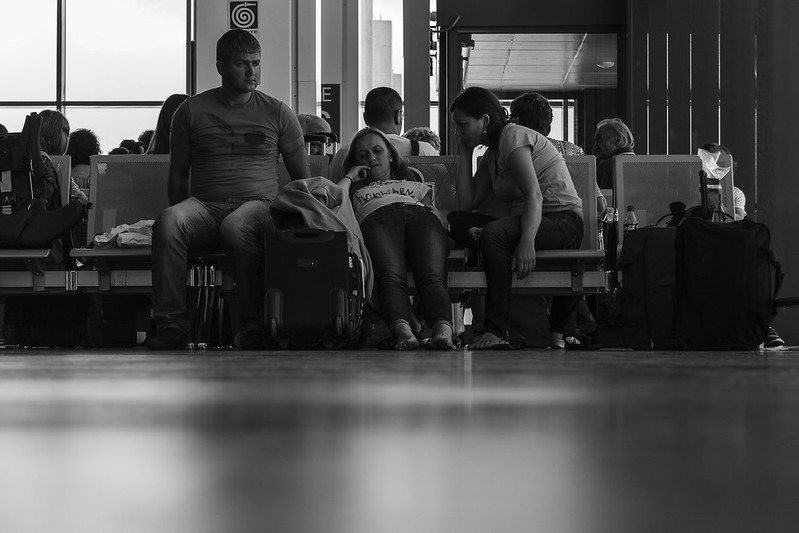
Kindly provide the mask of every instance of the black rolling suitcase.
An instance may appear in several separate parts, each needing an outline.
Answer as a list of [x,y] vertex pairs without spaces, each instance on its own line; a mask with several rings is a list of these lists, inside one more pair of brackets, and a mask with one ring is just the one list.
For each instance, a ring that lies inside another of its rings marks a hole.
[[307,349],[350,349],[362,346],[366,330],[363,274],[359,258],[348,251],[346,232],[303,228],[279,231],[266,238],[264,323],[269,345],[282,348]]
[[620,293],[620,304],[625,342],[629,347],[640,350],[657,349],[673,349],[677,348],[674,331],[675,289],[675,249],[676,227],[643,227],[625,233],[624,243],[621,255],[622,285]]

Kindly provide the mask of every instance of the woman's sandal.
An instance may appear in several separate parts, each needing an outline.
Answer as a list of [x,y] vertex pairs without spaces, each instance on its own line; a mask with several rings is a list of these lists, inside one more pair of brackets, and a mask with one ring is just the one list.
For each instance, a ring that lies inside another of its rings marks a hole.
[[594,351],[599,350],[603,347],[599,344],[593,342],[589,336],[582,334],[575,334],[568,336],[564,336],[564,342],[566,351],[567,350]]
[[524,349],[527,345],[526,341],[523,337],[517,336],[518,337],[504,338],[500,339],[498,343],[494,344],[492,347],[493,350],[504,351],[508,351]]

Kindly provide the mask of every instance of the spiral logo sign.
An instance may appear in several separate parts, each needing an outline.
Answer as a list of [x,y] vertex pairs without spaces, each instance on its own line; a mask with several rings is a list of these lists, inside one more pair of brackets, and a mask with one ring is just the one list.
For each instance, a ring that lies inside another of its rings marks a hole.
[[229,3],[230,13],[230,29],[239,29],[251,31],[258,28],[258,2],[243,2],[233,1]]

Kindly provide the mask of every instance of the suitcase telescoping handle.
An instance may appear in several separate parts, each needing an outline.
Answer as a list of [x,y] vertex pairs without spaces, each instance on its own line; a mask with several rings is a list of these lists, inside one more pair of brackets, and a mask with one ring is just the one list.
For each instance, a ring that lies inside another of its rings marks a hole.
[[329,230],[310,228],[299,228],[297,229],[279,231],[277,234],[279,240],[289,243],[322,243],[332,241],[335,235],[334,230]]

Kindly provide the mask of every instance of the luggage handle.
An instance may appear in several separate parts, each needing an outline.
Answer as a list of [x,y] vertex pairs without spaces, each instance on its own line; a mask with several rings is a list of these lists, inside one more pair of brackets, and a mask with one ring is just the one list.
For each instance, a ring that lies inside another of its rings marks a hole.
[[286,230],[278,232],[277,236],[281,241],[289,243],[323,243],[332,241],[336,233],[332,230],[327,230],[311,228],[297,228],[299,229]]

